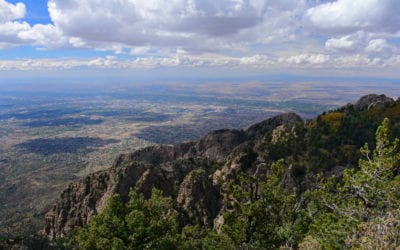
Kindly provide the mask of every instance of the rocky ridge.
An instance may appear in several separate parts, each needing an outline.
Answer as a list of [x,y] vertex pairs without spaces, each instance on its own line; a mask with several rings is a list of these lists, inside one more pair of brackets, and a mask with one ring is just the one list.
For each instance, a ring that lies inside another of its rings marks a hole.
[[[160,145],[149,147],[133,153],[120,155],[110,169],[91,174],[77,183],[70,184],[63,192],[51,211],[46,215],[46,225],[44,232],[48,238],[52,240],[65,236],[69,232],[88,223],[91,217],[102,210],[110,196],[115,193],[120,194],[123,201],[127,200],[129,191],[132,189],[149,197],[153,188],[160,189],[165,196],[171,196],[174,200],[177,208],[183,215],[184,224],[196,224],[218,229],[223,223],[224,219],[222,214],[231,208],[231,199],[226,191],[226,185],[231,180],[241,171],[249,173],[260,178],[267,178],[270,165],[273,161],[265,151],[275,152],[282,150],[288,150],[292,158],[287,162],[297,163],[295,158],[315,157],[314,153],[310,155],[303,148],[296,149],[285,146],[276,151],[273,149],[283,141],[285,145],[298,145],[297,139],[302,143],[313,138],[309,135],[304,137],[304,122],[299,116],[293,113],[286,113],[266,120],[252,126],[245,130],[220,130],[212,132],[197,141],[182,143],[174,146],[170,145]],[[342,113],[351,110],[368,110],[380,105],[399,103],[383,95],[369,95],[361,98],[354,104],[350,104],[340,109]],[[289,188],[299,188],[303,169],[298,166],[290,164],[286,168],[285,185]],[[333,168],[327,169],[327,175],[333,172],[340,174],[344,165],[337,165]],[[327,154],[319,148],[315,148],[320,152]],[[295,144],[290,144],[290,140],[295,140]],[[309,148],[309,152],[313,153],[313,149]],[[305,158],[305,162],[313,160]],[[301,153],[294,152],[295,149]]]
[[186,216],[187,221],[193,223],[199,223],[209,227],[213,226],[213,222],[220,210],[222,205],[221,193],[218,187],[220,178],[224,178],[238,167],[246,149],[250,149],[255,140],[262,138],[263,134],[280,125],[286,124],[303,123],[302,119],[294,113],[290,113],[277,116],[252,126],[246,130],[220,130],[212,132],[197,141],[179,144],[174,146],[166,145],[160,145],[149,147],[133,153],[120,155],[110,169],[91,174],[77,183],[70,184],[62,193],[51,211],[47,214],[44,232],[50,240],[62,237],[72,230],[87,224],[91,217],[103,209],[108,199],[113,193],[120,193],[122,200],[127,200],[129,191],[133,189],[149,198],[152,188],[162,189],[164,195],[173,197],[178,207]]
[[394,103],[395,101],[391,98],[384,95],[370,94],[362,97],[353,105],[355,110],[361,110],[365,108],[369,109],[370,108],[375,106],[379,104],[383,104]]

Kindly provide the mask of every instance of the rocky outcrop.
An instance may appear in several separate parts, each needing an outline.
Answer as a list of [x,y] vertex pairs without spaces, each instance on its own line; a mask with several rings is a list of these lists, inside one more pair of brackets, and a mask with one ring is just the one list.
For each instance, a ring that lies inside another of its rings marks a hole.
[[[307,169],[313,166],[302,165],[314,161],[313,157],[319,153],[329,159],[331,150],[334,154],[340,151],[331,148],[331,143],[327,149],[321,148],[321,144],[314,144],[312,148],[307,148],[306,144],[313,139],[311,134],[307,134],[310,127],[305,127],[302,119],[294,113],[285,113],[254,125],[245,130],[220,130],[212,132],[196,141],[178,144],[174,146],[168,145],[157,145],[140,150],[133,153],[120,155],[110,169],[92,174],[77,183],[71,184],[65,189],[51,211],[47,214],[46,221],[45,233],[50,240],[62,237],[72,230],[87,224],[92,216],[100,212],[105,206],[111,195],[117,193],[121,195],[122,201],[127,201],[130,190],[142,193],[147,199],[150,195],[153,188],[160,189],[164,195],[172,197],[183,222],[187,224],[193,224],[209,227],[220,228],[224,222],[223,212],[229,212],[234,201],[227,191],[230,182],[237,180],[241,173],[245,172],[261,180],[265,180],[269,177],[270,167],[273,162],[271,155],[275,153],[289,152],[285,162],[286,171],[282,183],[289,189],[300,191],[315,184],[315,169]],[[354,104],[350,104],[334,112],[341,112],[372,109],[378,105],[393,104],[394,100],[383,95],[366,95]],[[339,176],[344,168],[339,165],[324,169],[326,176]],[[317,122],[311,124],[317,127]],[[306,170],[311,174],[305,175]],[[321,169],[320,173],[325,174]],[[400,105],[400,101],[395,104]]]
[[282,124],[287,124],[289,125],[297,123],[302,123],[303,121],[301,117],[294,113],[285,113],[266,120],[249,127],[246,132],[246,137],[253,140],[261,139],[267,132],[272,130],[279,126],[284,125]]
[[112,194],[117,193],[121,194],[122,199],[127,199],[130,187],[134,187],[136,183],[149,166],[139,162],[132,162],[131,164],[116,168],[112,168],[108,170],[95,173],[88,176],[79,182],[69,185],[63,192],[51,211],[47,214],[45,232],[49,239],[53,239],[62,237],[71,230],[82,226],[88,223],[91,217],[101,211]]
[[184,159],[204,157],[211,161],[222,161],[234,148],[248,139],[244,131],[223,129],[211,132],[197,141],[179,144],[174,146],[166,145],[158,145],[146,148],[135,152],[129,155],[121,155],[116,161],[116,166],[121,160],[140,161],[148,162],[154,165],[158,165],[170,161],[178,159]]
[[[174,146],[164,145],[157,145],[140,150],[133,153],[120,155],[110,169],[92,174],[77,183],[71,184],[65,189],[51,211],[46,215],[46,222],[45,233],[50,240],[62,237],[72,230],[88,223],[91,217],[103,209],[111,195],[115,193],[120,194],[123,201],[127,201],[129,192],[132,189],[149,197],[153,187],[162,190],[164,195],[173,197],[176,201],[177,206],[186,216],[189,223],[199,224],[209,227],[213,227],[213,221],[220,211],[221,197],[217,185],[213,181],[216,177],[215,166],[223,166],[227,172],[223,174],[225,179],[235,165],[239,168],[247,156],[242,154],[244,148],[252,148],[252,141],[262,137],[265,133],[283,124],[290,124],[302,121],[300,117],[292,113],[280,115],[255,125],[246,130],[220,130],[212,132],[197,141],[179,144]],[[228,159],[239,159],[238,162]]]
[[386,96],[384,95],[370,94],[362,97],[353,105],[355,110],[369,109],[379,104],[390,104],[395,102],[393,99]]
[[219,212],[220,208],[220,203],[218,190],[213,186],[212,182],[203,169],[196,169],[191,172],[187,175],[182,183],[176,200],[179,208],[185,213],[188,218],[190,224],[197,224],[204,225],[207,227],[213,227],[213,220]]
[[[179,192],[181,199],[187,188],[196,190],[200,188],[199,183],[194,182],[189,185],[189,180],[184,181],[187,174],[195,169],[208,169],[215,162],[222,161],[238,145],[246,139],[243,131],[220,130],[211,133],[196,142],[185,143],[174,146],[159,145],[147,148],[131,154],[120,155],[115,161],[112,168],[89,175],[78,183],[70,184],[63,192],[51,211],[46,216],[45,234],[51,239],[62,237],[71,230],[87,224],[91,217],[103,209],[110,196],[115,193],[119,193],[123,201],[127,199],[129,192],[132,188],[149,198],[152,188],[157,188],[163,191],[164,195],[177,197]],[[205,218],[205,223],[209,223],[209,219],[214,215],[213,208],[208,212],[209,207],[215,207],[216,200],[211,203],[205,202],[200,205],[206,208],[198,213]],[[201,187],[208,192],[211,187],[204,182]],[[187,196],[184,204],[191,204]],[[190,205],[182,205],[185,210]]]
[[144,194],[147,199],[150,195],[153,187],[163,191],[163,195],[176,197],[182,188],[181,184],[188,173],[197,168],[206,169],[209,165],[209,161],[202,159],[180,159],[168,162],[155,166],[147,162],[141,161],[130,161],[129,158],[119,157],[117,164],[110,169],[92,174],[77,183],[69,185],[67,189],[63,192],[51,211],[46,215],[46,222],[45,233],[51,240],[65,236],[71,230],[81,227],[89,222],[90,218],[103,209],[111,195],[116,193],[120,194],[122,201],[127,201],[131,189]]

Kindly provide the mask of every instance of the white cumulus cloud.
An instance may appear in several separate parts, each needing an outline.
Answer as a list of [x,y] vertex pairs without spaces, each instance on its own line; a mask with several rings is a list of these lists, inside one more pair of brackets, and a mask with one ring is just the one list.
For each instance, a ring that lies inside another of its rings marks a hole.
[[308,9],[305,13],[303,19],[307,28],[311,29],[316,33],[321,33],[328,36],[324,47],[331,51],[351,53],[364,53],[374,55],[381,53],[384,57],[389,53],[399,51],[392,45],[388,45],[386,39],[391,38],[400,39],[400,1],[396,0],[336,0],[322,3]]
[[328,49],[332,50],[336,50],[350,52],[355,52],[364,49],[366,42],[368,39],[367,35],[364,32],[360,31],[353,34],[344,36],[338,38],[334,38],[328,39],[325,43],[325,47]]
[[24,4],[20,2],[14,5],[4,0],[0,0],[0,23],[3,23],[24,17],[26,12],[26,8]]
[[389,54],[391,54],[397,50],[395,46],[388,44],[387,40],[383,39],[374,39],[370,41],[366,47],[365,50],[370,53]]
[[315,65],[322,64],[326,63],[329,59],[329,55],[321,54],[300,54],[292,56],[291,56],[287,58],[280,58],[281,63],[282,62],[286,61],[289,65],[293,64],[297,65],[304,64],[310,64]]
[[141,47],[149,45],[158,46],[180,46],[184,47],[189,44],[202,44],[205,38],[212,38],[235,34],[241,30],[256,26],[263,20],[263,1],[249,1],[227,0],[223,1],[201,0],[148,0],[144,1],[118,0],[99,1],[95,0],[50,0],[48,4],[50,15],[55,25],[62,30],[64,34],[70,37],[75,37],[85,40],[86,45],[102,43],[116,43]]
[[47,24],[35,24],[24,21],[26,7],[22,2],[14,4],[4,0],[0,0],[0,50],[21,45],[29,45],[40,50],[53,50],[64,49],[105,51],[114,56],[75,60],[30,60],[2,61],[0,69],[4,70],[17,68],[30,69],[48,68],[67,69],[72,68],[131,69],[173,67],[222,67],[232,69],[268,70],[273,69],[338,69],[364,67],[393,67],[398,64],[400,30],[400,0],[210,0],[48,0],[48,6],[51,22]]
[[200,53],[233,50],[242,51],[247,50],[252,43],[268,44],[279,42],[280,44],[289,42],[296,39],[302,25],[300,21],[304,11],[308,8],[311,1],[301,0],[286,0],[278,1],[256,0],[225,0],[221,1],[209,0],[148,0],[144,1],[122,0],[110,0],[106,1],[94,0],[49,0],[48,4],[50,16],[55,25],[65,36],[69,37],[72,46],[82,48],[102,49],[118,46],[130,49],[134,52],[138,48],[169,48],[173,50],[178,49]]
[[58,48],[67,46],[68,41],[63,35],[61,31],[54,26],[50,24],[44,25],[40,24],[36,24],[28,29],[22,30],[18,33],[18,37],[22,40],[26,42],[30,42],[36,45],[40,45],[49,48]]
[[308,9],[305,15],[306,20],[315,28],[321,31],[332,33],[347,33],[361,30],[373,32],[395,32],[400,30],[400,5],[400,1],[396,0],[338,0],[336,1],[324,3]]
[[326,41],[325,46],[329,49],[342,49],[349,50],[354,48],[355,44],[355,42],[349,39],[349,36],[345,36],[345,37],[336,38],[332,38]]
[[0,49],[3,48],[3,49],[13,47],[23,43],[23,42],[18,36],[18,32],[29,30],[30,26],[28,23],[24,22],[14,21],[17,19],[24,18],[26,11],[26,6],[22,3],[12,4],[5,1],[4,0],[0,0]]

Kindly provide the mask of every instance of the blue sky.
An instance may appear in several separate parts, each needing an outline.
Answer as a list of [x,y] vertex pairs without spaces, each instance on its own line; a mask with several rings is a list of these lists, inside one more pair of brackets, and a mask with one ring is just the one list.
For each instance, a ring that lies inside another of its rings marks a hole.
[[[50,18],[47,6],[47,0],[26,0],[28,1],[23,1],[26,7],[26,14],[24,18],[21,19],[33,25],[38,23],[45,24],[52,23],[51,18]],[[14,0],[10,0],[9,3],[16,4],[22,1]]]
[[72,72],[103,73],[133,75],[138,73],[151,75],[178,74],[205,76],[203,74],[243,76],[264,74],[269,75],[336,76],[349,77],[400,78],[400,1],[396,0],[257,0],[148,0],[144,1],[124,0],[20,0],[0,0],[0,76],[39,75],[51,71],[53,75],[67,75]]

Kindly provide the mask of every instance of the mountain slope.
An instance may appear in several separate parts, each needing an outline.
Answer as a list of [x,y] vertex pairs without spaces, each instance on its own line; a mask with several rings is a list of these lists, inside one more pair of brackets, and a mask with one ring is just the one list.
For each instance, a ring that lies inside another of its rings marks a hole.
[[129,154],[119,156],[110,169],[92,174],[77,183],[72,184],[63,192],[53,208],[47,215],[45,233],[49,239],[56,239],[64,236],[74,229],[84,226],[92,216],[100,212],[113,194],[120,194],[122,201],[127,201],[129,192],[132,189],[149,199],[153,187],[161,190],[163,195],[172,197],[177,210],[182,214],[180,220],[183,225],[196,224],[206,228],[220,229],[224,222],[224,213],[233,209],[234,198],[229,193],[229,184],[238,181],[242,172],[261,180],[266,180],[271,174],[273,163],[282,158],[284,167],[283,184],[286,189],[299,193],[314,187],[316,174],[327,176],[333,175],[340,176],[345,168],[356,168],[359,157],[358,149],[366,142],[374,144],[374,132],[385,116],[392,120],[394,134],[398,136],[400,131],[400,103],[384,96],[370,95],[362,98],[354,105],[350,104],[340,109],[322,114],[315,119],[305,123],[298,115],[290,113],[283,114],[254,125],[243,131],[231,130],[214,131],[197,141],[170,146],[164,145],[154,146]]
[[[167,196],[178,197],[178,203],[182,203],[182,209],[187,210],[188,214],[195,213],[189,209],[194,191],[191,189],[201,189],[205,195],[215,193],[215,202],[203,202],[206,207],[196,208],[201,210],[205,221],[211,222],[219,208],[219,194],[214,189],[212,181],[207,175],[211,174],[229,158],[235,157],[247,143],[260,138],[264,132],[283,124],[293,124],[302,121],[300,117],[294,114],[283,114],[251,127],[247,131],[224,130],[214,131],[197,141],[170,146],[165,145],[149,147],[131,154],[119,156],[115,161],[114,166],[110,169],[92,174],[77,183],[71,184],[62,194],[51,212],[47,215],[45,232],[51,240],[63,236],[72,229],[85,225],[91,216],[102,210],[107,199],[114,193],[120,193],[123,200],[127,199],[130,188],[132,188],[148,197],[153,187],[160,189]],[[199,169],[204,169],[201,180],[190,178]],[[205,183],[197,183],[201,181]]]

